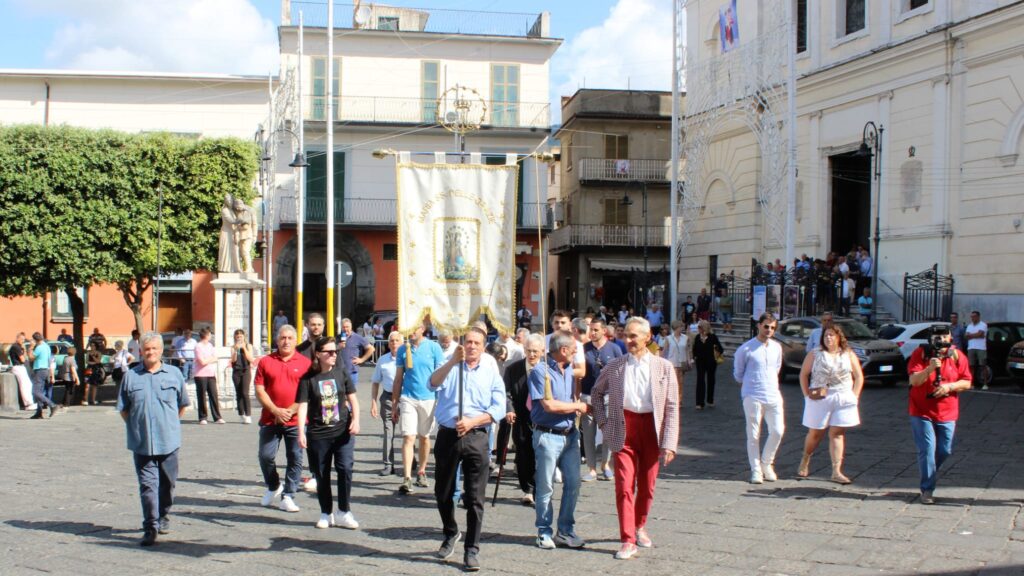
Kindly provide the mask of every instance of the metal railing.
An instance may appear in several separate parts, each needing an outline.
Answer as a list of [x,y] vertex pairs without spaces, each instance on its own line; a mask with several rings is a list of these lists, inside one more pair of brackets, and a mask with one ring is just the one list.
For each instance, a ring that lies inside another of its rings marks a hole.
[[[397,203],[395,199],[366,198],[345,198],[335,200],[335,223],[340,224],[374,226],[397,226]],[[554,215],[551,206],[546,203],[540,203],[540,214],[537,213],[537,203],[522,203],[517,210],[517,228],[536,229],[539,221],[541,229],[549,230],[553,227]],[[278,195],[278,211],[280,224],[297,224],[297,202],[294,194]],[[325,223],[327,212],[326,199],[318,197],[308,197],[306,201],[306,223]]]
[[[354,16],[354,4],[334,4],[334,28],[376,30],[383,32],[415,32],[540,38],[543,33],[542,14],[533,13],[468,11],[447,9],[420,9],[364,4],[368,9],[366,23],[357,25]],[[290,19],[292,25],[297,25],[299,12],[303,14],[304,25],[312,27],[327,27],[327,5],[325,1],[291,1]]]
[[666,170],[668,159],[619,159],[581,158],[579,162],[579,180],[637,181],[664,182],[668,181]]
[[903,322],[933,321],[947,319],[951,313],[955,282],[952,275],[943,275],[938,273],[938,263],[931,268],[916,274],[904,274],[904,281]]
[[[384,123],[428,124],[437,124],[437,101],[433,99],[402,97],[364,96],[335,96],[334,110],[335,120],[341,122],[361,122]],[[494,127],[521,128],[548,128],[550,124],[550,104],[545,102],[489,102],[483,121],[483,126]],[[326,95],[306,95],[306,120],[321,121],[326,120]]]
[[653,247],[666,247],[670,245],[670,229],[666,226],[625,226],[603,225],[567,225],[552,231],[550,238],[550,252],[561,252],[577,246],[627,247],[640,248],[644,246]]

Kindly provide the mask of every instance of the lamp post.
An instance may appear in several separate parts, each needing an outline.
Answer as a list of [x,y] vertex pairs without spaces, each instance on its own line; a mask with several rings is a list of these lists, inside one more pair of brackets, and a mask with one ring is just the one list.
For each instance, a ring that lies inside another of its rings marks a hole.
[[879,256],[880,233],[880,214],[882,202],[881,168],[882,158],[882,137],[884,133],[884,126],[876,126],[873,121],[868,121],[864,127],[862,135],[862,142],[855,156],[861,157],[874,158],[873,178],[877,184],[877,194],[876,199],[872,262],[872,307],[871,322],[877,325],[877,310],[880,254]]
[[[267,342],[268,350],[273,347],[274,335],[270,333],[269,326],[270,319],[273,315],[272,280],[273,269],[270,262],[273,257],[273,223],[266,218],[269,212],[265,208],[264,215],[265,219],[264,238],[261,248],[264,252],[264,277],[267,282],[267,300],[265,305],[266,311],[262,321],[263,341]],[[270,139],[279,133],[283,132],[292,136],[298,144],[299,148],[289,166],[295,169],[304,169],[309,166],[301,147],[301,138],[293,131],[286,128],[279,128],[269,133],[263,144],[263,153],[261,157],[261,183],[264,190],[264,207],[269,196],[266,184],[269,180],[269,170],[273,169],[272,162],[274,157],[270,152]],[[304,218],[302,202],[301,189],[304,180],[301,176],[296,180],[297,194],[299,201],[299,207],[297,223],[299,241],[297,263],[298,278],[302,278],[303,254],[303,232]],[[301,314],[301,284],[298,284],[300,291],[297,295],[298,306]]]
[[[645,181],[638,182],[641,188],[642,198],[643,234],[643,268],[641,302],[646,313],[646,306],[645,295],[648,279],[648,202],[647,185]],[[633,205],[633,200],[628,196],[628,188],[619,204],[626,207]]]

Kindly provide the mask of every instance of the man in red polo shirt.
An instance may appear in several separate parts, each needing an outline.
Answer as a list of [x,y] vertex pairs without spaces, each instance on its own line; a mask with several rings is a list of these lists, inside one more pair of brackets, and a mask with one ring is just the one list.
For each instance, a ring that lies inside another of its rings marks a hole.
[[972,379],[969,364],[965,354],[953,347],[949,326],[937,325],[932,328],[930,342],[914,351],[907,363],[910,376],[909,412],[911,425],[917,449],[921,480],[921,504],[934,504],[933,492],[935,488],[938,469],[952,451],[953,437],[959,409],[958,393],[971,388]]
[[[277,331],[277,351],[260,359],[256,369],[255,383],[256,395],[263,408],[259,423],[259,461],[267,488],[262,500],[262,506],[270,506],[276,496],[281,495],[280,509],[289,512],[298,512],[299,508],[294,501],[294,495],[299,485],[302,469],[302,449],[299,442],[297,423],[298,406],[296,402],[297,391],[301,378],[310,370],[311,362],[307,357],[296,352],[297,334],[295,327],[286,324]],[[281,438],[285,441],[287,463],[285,480],[282,486],[276,466],[276,456]]]

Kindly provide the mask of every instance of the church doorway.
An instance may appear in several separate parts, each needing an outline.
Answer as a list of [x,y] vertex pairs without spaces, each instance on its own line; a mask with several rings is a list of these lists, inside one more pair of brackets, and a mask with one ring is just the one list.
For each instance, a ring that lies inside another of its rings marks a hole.
[[868,246],[870,233],[871,188],[870,157],[857,156],[854,151],[842,154],[830,156],[831,190],[831,239],[830,250],[845,254],[856,245]]

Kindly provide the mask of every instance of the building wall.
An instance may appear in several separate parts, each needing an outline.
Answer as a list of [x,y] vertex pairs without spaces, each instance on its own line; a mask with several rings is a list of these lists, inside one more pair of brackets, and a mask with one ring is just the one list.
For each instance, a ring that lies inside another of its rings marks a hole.
[[[1024,49],[1018,39],[1024,16],[1024,2],[954,3],[937,0],[902,21],[894,11],[888,25],[879,10],[890,3],[873,2],[868,35],[833,46],[823,40],[835,1],[807,4],[820,11],[810,43],[812,54],[798,61],[804,75],[798,78],[797,161],[798,172],[794,253],[822,257],[830,250],[848,248],[830,246],[832,227],[832,182],[828,157],[858,149],[867,120],[884,127],[881,180],[871,186],[871,235],[880,185],[881,193],[880,302],[898,315],[903,307],[896,294],[902,292],[903,274],[920,272],[937,263],[941,273],[955,275],[957,308],[980,308],[987,318],[1024,318],[1022,237],[1024,166],[1012,155],[1019,155],[1024,116]],[[733,189],[738,197],[733,212],[749,206],[751,218],[728,220],[709,198],[682,259],[680,291],[690,294],[705,285],[708,248],[723,244],[737,247],[731,259],[738,266],[751,257],[773,259],[784,256],[784,247],[757,229],[757,186],[765,181],[759,171],[759,151],[749,130],[725,126],[717,136],[701,175],[710,197]],[[949,31],[924,31],[952,19]],[[742,15],[745,6],[740,2],[741,38],[745,43]],[[709,173],[725,174],[718,182],[708,180]],[[697,2],[701,10],[716,3]]]

